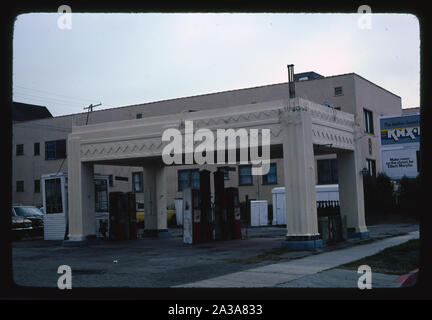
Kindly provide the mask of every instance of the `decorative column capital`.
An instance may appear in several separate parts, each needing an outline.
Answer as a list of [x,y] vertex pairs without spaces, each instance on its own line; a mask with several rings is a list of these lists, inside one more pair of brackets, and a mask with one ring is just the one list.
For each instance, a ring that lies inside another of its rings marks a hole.
[[305,112],[309,112],[309,110],[307,107],[298,105],[294,106],[290,105],[279,109],[279,119],[281,124],[285,125],[296,124],[301,122],[302,121],[300,115]]

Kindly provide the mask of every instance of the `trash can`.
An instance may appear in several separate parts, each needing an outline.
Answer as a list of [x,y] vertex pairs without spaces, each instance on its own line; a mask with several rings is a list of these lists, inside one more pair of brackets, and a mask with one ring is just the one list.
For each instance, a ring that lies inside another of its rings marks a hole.
[[183,224],[183,198],[176,198],[175,201],[175,210],[177,226],[179,226]]
[[322,241],[325,246],[329,240],[329,221],[328,217],[319,217],[318,220],[318,230],[321,236]]
[[342,227],[342,234],[343,240],[347,240],[348,239],[347,224],[347,217],[346,215],[342,215],[341,217]]

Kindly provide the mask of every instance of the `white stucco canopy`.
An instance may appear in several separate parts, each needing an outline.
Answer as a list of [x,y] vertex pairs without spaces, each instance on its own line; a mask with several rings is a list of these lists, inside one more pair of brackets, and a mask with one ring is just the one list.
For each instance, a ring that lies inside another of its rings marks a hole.
[[287,228],[287,241],[309,241],[314,247],[319,236],[318,231],[315,198],[314,149],[318,147],[337,153],[338,163],[341,213],[347,216],[348,227],[360,234],[367,232],[364,216],[363,191],[361,172],[360,126],[355,122],[354,115],[340,111],[299,98],[261,103],[153,117],[74,127],[68,138],[69,198],[69,240],[74,241],[82,241],[88,236],[94,234],[94,205],[91,179],[94,164],[123,164],[143,167],[144,192],[146,220],[146,228],[157,230],[166,229],[165,165],[161,159],[163,147],[167,144],[162,141],[162,133],[169,128],[175,128],[184,133],[184,120],[193,120],[194,129],[206,128],[213,131],[225,128],[270,129],[271,145],[282,145],[285,173]]

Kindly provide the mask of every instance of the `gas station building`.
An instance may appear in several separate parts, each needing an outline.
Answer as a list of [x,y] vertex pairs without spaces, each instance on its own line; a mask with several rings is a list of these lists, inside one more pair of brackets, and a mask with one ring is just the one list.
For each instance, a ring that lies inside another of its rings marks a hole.
[[[358,236],[365,237],[368,233],[364,218],[362,172],[366,167],[372,175],[381,170],[378,122],[381,116],[401,114],[401,98],[354,73],[325,77],[312,72],[294,75],[296,98],[290,97],[287,83],[210,94],[92,112],[88,124],[84,122],[86,113],[14,123],[14,145],[24,152],[14,153],[13,184],[13,202],[40,205],[41,200],[31,187],[41,175],[59,171],[68,172],[69,180],[69,241],[82,241],[95,234],[94,189],[92,180],[95,174],[104,174],[112,176],[115,191],[133,191],[144,206],[146,230],[163,233],[167,230],[166,209],[177,198],[183,196],[183,189],[196,186],[196,171],[203,169],[213,172],[223,170],[226,175],[225,186],[239,187],[240,201],[244,201],[246,196],[250,199],[265,199],[271,202],[271,188],[285,185],[287,216],[287,245],[293,247],[320,247],[317,224],[314,188],[316,184],[339,183],[341,213],[347,216],[348,227]],[[186,165],[166,166],[161,159],[163,144],[161,138],[162,132],[170,127],[183,131],[182,124],[186,120],[194,121],[194,129],[206,128],[211,130],[244,128],[271,129],[271,170],[268,176],[251,176],[249,165],[234,165],[234,171],[227,170],[224,165]],[[60,151],[64,140],[64,157],[46,159],[53,142],[55,153]],[[33,145],[38,143],[45,148],[37,160],[33,154]],[[124,184],[115,177],[129,178]],[[26,188],[18,188],[18,183]]]

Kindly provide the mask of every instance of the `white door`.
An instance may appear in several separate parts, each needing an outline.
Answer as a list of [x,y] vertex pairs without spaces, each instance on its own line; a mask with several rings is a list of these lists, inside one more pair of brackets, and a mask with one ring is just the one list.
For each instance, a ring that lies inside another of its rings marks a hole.
[[286,224],[286,220],[285,203],[285,199],[284,194],[278,194],[277,196],[276,205],[277,223],[278,225],[282,225]]
[[260,211],[259,202],[257,201],[251,201],[250,204],[250,212],[251,226],[259,226],[260,224]]
[[42,187],[43,189],[44,219],[44,240],[63,240],[65,235],[66,229],[67,199],[67,193],[64,176],[59,177],[49,178],[41,180],[43,181]]
[[268,225],[268,210],[267,201],[260,201],[259,206],[260,213],[259,214],[259,222],[261,226],[265,226]]

